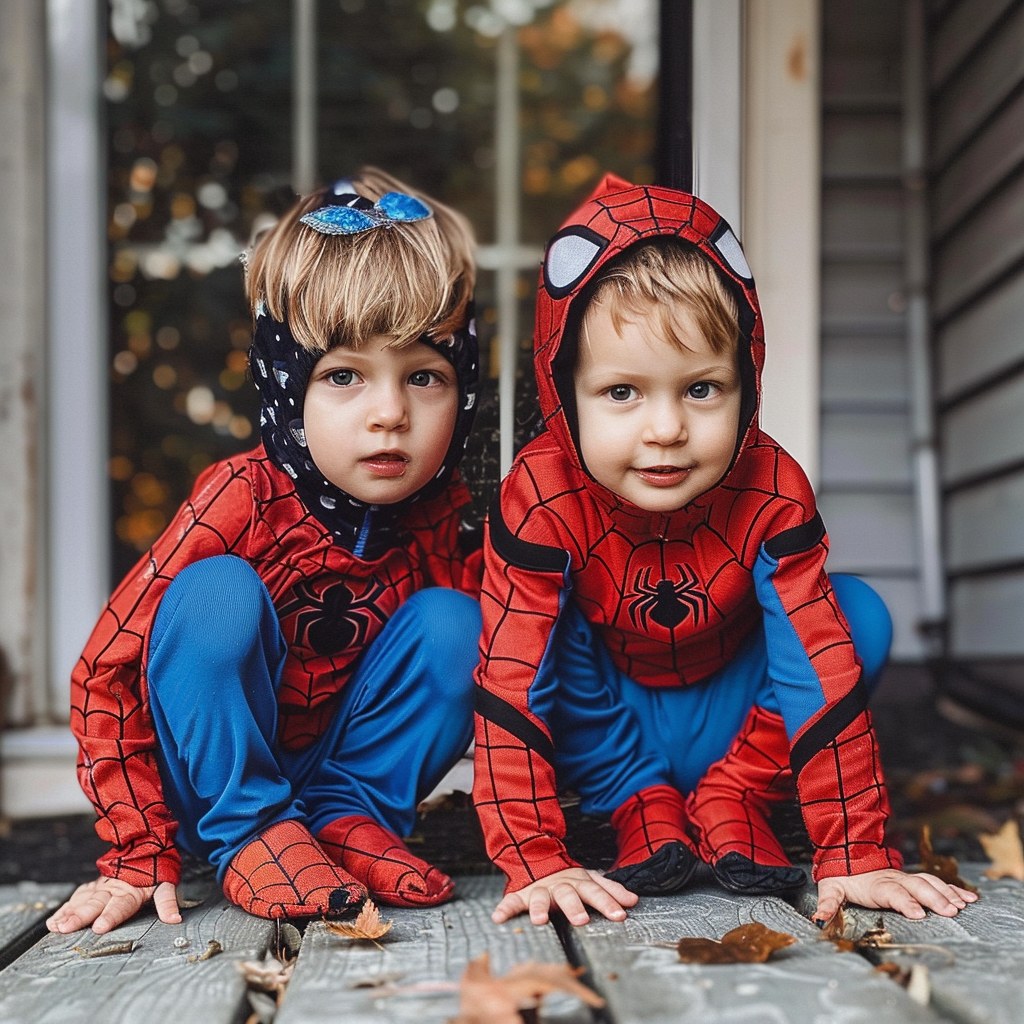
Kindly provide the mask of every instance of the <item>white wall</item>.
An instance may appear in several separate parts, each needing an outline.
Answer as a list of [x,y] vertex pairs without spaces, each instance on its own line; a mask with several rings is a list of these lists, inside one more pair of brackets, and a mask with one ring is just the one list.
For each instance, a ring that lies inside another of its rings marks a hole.
[[767,351],[761,419],[762,427],[791,453],[815,484],[819,477],[820,99],[819,68],[819,0],[745,0],[745,150],[743,156],[743,244],[756,281],[765,324]]

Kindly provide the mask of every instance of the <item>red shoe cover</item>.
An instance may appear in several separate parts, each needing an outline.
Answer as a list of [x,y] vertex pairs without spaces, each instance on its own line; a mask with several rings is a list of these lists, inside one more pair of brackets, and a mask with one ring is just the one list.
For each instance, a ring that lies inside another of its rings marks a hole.
[[681,842],[693,851],[693,845],[687,833],[687,817],[685,799],[679,791],[668,785],[655,785],[642,790],[627,800],[613,813],[611,821],[616,833],[618,854],[612,870],[642,862],[655,854],[659,848],[669,842]]
[[418,907],[437,905],[449,899],[454,891],[454,883],[449,877],[411,852],[398,836],[367,816],[349,816],[330,823],[318,835],[319,842],[334,861],[362,882],[378,902],[394,906]]
[[769,804],[794,796],[795,787],[789,765],[789,742],[781,716],[755,706],[726,756],[711,766],[687,801],[687,812],[699,835],[698,851],[701,859],[710,864],[718,880],[728,888],[746,892],[767,891],[789,888],[803,880],[803,872],[793,867],[768,823]]
[[687,834],[684,797],[669,785],[658,785],[644,789],[629,799],[614,812],[611,820],[616,832],[619,855],[607,876],[639,895],[662,895],[680,891],[690,882],[699,865],[693,844]]
[[256,916],[273,919],[319,916],[338,917],[359,907],[367,897],[366,890],[360,883],[333,864],[305,827],[297,821],[288,820],[274,824],[236,853],[227,869],[222,886],[225,895],[240,908]]

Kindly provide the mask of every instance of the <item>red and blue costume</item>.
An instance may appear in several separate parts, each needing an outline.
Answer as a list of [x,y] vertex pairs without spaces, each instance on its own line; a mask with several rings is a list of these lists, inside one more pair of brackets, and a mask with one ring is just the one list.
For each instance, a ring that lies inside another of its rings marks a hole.
[[200,477],[188,501],[111,597],[72,675],[72,725],[80,745],[79,780],[98,813],[97,831],[112,847],[98,862],[101,873],[141,887],[179,880],[181,847],[213,863],[223,879],[236,852],[279,822],[299,822],[328,846],[322,830],[333,822],[378,822],[400,837],[411,831],[416,805],[465,751],[472,734],[472,678],[479,628],[480,556],[461,525],[461,511],[470,499],[455,470],[472,421],[477,375],[476,339],[471,326],[435,344],[456,369],[460,399],[454,435],[440,472],[424,489],[394,506],[365,505],[335,487],[320,474],[305,446],[301,407],[309,374],[319,357],[295,343],[286,323],[278,323],[260,308],[250,361],[262,402],[262,446],[209,467]]
[[[688,882],[699,859],[710,863],[721,883],[744,892],[792,887],[799,879],[766,822],[770,802],[797,793],[812,842],[815,878],[900,866],[899,855],[884,842],[888,803],[864,685],[885,660],[892,628],[883,604],[865,584],[848,577],[831,582],[824,569],[828,543],[811,488],[798,464],[756,424],[765,339],[754,284],[739,245],[726,223],[701,200],[673,189],[633,186],[610,175],[552,239],[546,250],[538,296],[534,364],[546,430],[520,452],[490,512],[485,545],[482,658],[478,671],[475,798],[490,856],[508,876],[510,891],[575,863],[566,852],[559,789],[577,790],[584,812],[611,817],[619,838],[619,858],[612,875],[640,892],[674,891]],[[739,303],[738,363],[743,389],[739,435],[732,465],[717,484],[677,512],[644,512],[593,480],[579,454],[573,380],[579,325],[601,270],[633,247],[669,239],[692,246],[709,259]]]

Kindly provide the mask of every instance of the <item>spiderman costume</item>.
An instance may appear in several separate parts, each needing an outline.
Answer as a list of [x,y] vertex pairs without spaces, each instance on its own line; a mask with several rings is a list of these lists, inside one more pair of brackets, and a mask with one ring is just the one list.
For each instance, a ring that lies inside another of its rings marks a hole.
[[[451,441],[433,480],[400,502],[378,506],[359,501],[322,476],[306,448],[302,412],[307,383],[320,355],[296,343],[288,327],[259,306],[250,363],[262,398],[262,445],[206,469],[173,521],[112,595],[72,675],[72,727],[80,743],[79,780],[98,813],[97,831],[112,847],[98,862],[101,874],[141,887],[179,880],[181,847],[213,863],[231,899],[266,917],[325,911],[367,892],[354,883],[338,897],[346,876],[330,869],[323,851],[340,867],[363,860],[382,880],[378,889],[393,902],[430,902],[450,893],[450,880],[411,857],[396,837],[410,832],[417,804],[470,743],[472,727],[471,685],[479,629],[478,594],[481,556],[459,520],[470,498],[456,471],[472,423],[477,375],[477,346],[472,324],[431,345],[455,370],[459,396]],[[400,879],[417,874],[412,889]]]
[[[584,812],[612,818],[620,853],[611,876],[639,893],[676,891],[690,881],[699,858],[730,888],[753,893],[789,888],[801,881],[767,824],[770,803],[797,793],[813,845],[815,879],[900,866],[899,854],[884,843],[888,802],[866,700],[867,686],[884,663],[892,626],[878,596],[859,580],[826,575],[827,538],[810,486],[796,462],[756,425],[765,339],[753,281],[739,245],[726,223],[702,201],[676,190],[635,186],[609,175],[547,245],[537,300],[535,367],[546,431],[522,449],[490,510],[485,543],[482,654],[478,674],[474,795],[489,854],[508,877],[508,892],[576,864],[566,852],[558,789],[575,789]],[[738,304],[739,432],[725,476],[677,511],[651,512],[632,504],[594,478],[581,456],[574,376],[582,318],[602,271],[641,245],[671,241],[694,247],[709,260]]]

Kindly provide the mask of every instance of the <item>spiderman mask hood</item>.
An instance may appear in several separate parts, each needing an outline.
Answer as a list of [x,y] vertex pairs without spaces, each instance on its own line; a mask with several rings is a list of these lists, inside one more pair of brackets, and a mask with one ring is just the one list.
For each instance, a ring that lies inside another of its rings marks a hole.
[[671,239],[691,245],[710,261],[737,302],[740,333],[737,352],[742,391],[737,443],[730,469],[756,429],[764,354],[763,325],[752,276],[739,243],[727,223],[709,205],[686,192],[657,186],[637,186],[609,173],[585,202],[568,218],[545,249],[537,301],[534,358],[540,405],[546,427],[573,464],[588,474],[588,484],[617,504],[623,503],[594,480],[580,456],[574,375],[580,325],[603,269],[639,245]]
[[409,507],[440,495],[452,482],[469,437],[475,413],[478,378],[478,347],[474,321],[440,341],[422,338],[454,367],[459,391],[459,405],[452,437],[440,469],[433,479],[414,494],[394,504],[376,506],[361,502],[326,479],[312,459],[307,446],[302,416],[306,389],[311,373],[323,353],[311,352],[296,342],[286,321],[275,321],[261,304],[257,309],[254,336],[249,356],[251,372],[261,400],[260,420],[262,440],[269,459],[293,480],[297,493],[308,510],[335,537],[335,542],[365,559],[374,559],[403,536],[402,516]]

